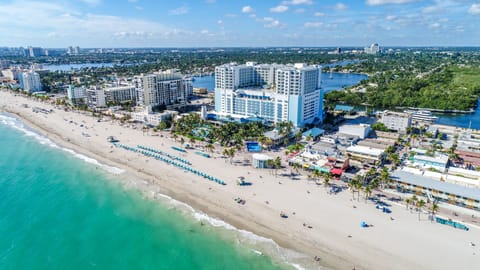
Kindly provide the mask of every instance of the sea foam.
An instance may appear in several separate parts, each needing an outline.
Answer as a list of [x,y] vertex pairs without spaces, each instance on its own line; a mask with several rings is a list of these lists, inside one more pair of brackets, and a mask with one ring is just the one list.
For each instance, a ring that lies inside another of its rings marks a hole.
[[[292,262],[296,258],[305,258],[305,255],[289,250],[282,248],[272,239],[260,236],[246,230],[239,229],[232,225],[220,219],[211,216],[201,211],[195,209],[189,205],[159,192],[155,192],[154,198],[159,199],[174,207],[178,210],[184,210],[196,220],[200,222],[207,222],[211,227],[220,228],[235,232],[239,235],[238,240],[243,243],[247,243],[250,245],[257,245],[259,244],[265,248],[273,251],[273,255],[270,251],[271,256],[279,257],[282,261],[299,270],[306,270],[300,264]],[[254,249],[250,249],[259,256],[265,255],[265,252]]]
[[[238,233],[242,242],[246,240],[254,244],[266,244],[270,249],[275,250],[276,255],[280,257],[285,262],[289,264],[296,269],[301,270],[306,269],[296,263],[290,262],[291,256],[286,254],[293,253],[282,248],[272,239],[259,236],[249,231],[239,229],[232,225],[220,219],[212,217],[202,212],[195,209],[189,205],[159,192],[154,192],[154,198],[164,200],[174,207],[178,207],[185,210],[192,215],[195,220],[202,222],[206,222],[213,227],[234,231]],[[54,148],[60,149],[86,162],[99,167],[113,174],[120,174],[124,172],[122,169],[106,165],[101,163],[97,160],[78,153],[71,149],[60,147],[48,138],[27,126],[20,120],[12,116],[0,113],[0,123],[7,125],[20,131],[27,136],[32,137],[37,140],[40,144],[47,145]],[[264,252],[253,249],[251,250],[260,256],[264,256]],[[299,254],[297,254],[291,257],[298,257]]]
[[41,144],[51,146],[49,147],[60,149],[88,163],[92,164],[101,168],[112,174],[120,174],[124,172],[124,170],[119,168],[100,163],[98,160],[88,157],[82,154],[78,153],[71,149],[61,147],[56,144],[48,138],[32,129],[27,126],[17,118],[3,114],[0,114],[0,123],[7,125],[20,131],[29,137],[33,137],[35,139]]

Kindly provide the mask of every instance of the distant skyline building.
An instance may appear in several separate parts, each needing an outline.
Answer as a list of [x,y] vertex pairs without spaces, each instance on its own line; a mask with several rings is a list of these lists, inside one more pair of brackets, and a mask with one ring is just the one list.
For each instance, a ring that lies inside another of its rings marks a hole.
[[285,121],[290,121],[296,126],[303,126],[309,123],[321,123],[323,118],[323,91],[321,87],[321,66],[309,66],[305,64],[286,65],[270,64],[258,64],[254,62],[248,62],[242,65],[234,63],[222,65],[215,68],[215,111],[220,114],[243,118],[247,117],[259,117],[274,123]]
[[374,43],[369,46],[371,47],[366,47],[364,48],[364,52],[368,54],[376,54],[380,53],[380,48],[378,44],[376,43]]
[[19,80],[20,86],[24,91],[32,93],[42,91],[42,85],[40,80],[40,76],[37,72],[33,72],[31,71],[29,72],[24,72],[19,75]]
[[68,48],[67,46],[66,53],[69,55],[79,55],[80,53],[80,48],[79,46],[73,47],[74,46],[69,46]]
[[0,59],[0,69],[8,68],[10,66],[11,62],[8,60],[4,60]]
[[136,92],[137,105],[145,106],[170,105],[178,104],[181,105],[185,105],[193,93],[192,79],[181,74],[173,70],[166,71],[150,74],[138,76],[135,80],[136,88],[137,94]]
[[24,54],[25,56],[34,57],[44,56],[47,55],[46,50],[40,47],[35,47],[29,46],[28,48],[24,49]]

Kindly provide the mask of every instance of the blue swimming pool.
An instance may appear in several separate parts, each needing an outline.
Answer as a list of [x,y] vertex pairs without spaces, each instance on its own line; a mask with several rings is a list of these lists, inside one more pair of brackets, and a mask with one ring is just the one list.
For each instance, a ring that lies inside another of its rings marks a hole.
[[248,152],[261,152],[262,150],[262,149],[261,145],[257,142],[246,142],[246,147]]

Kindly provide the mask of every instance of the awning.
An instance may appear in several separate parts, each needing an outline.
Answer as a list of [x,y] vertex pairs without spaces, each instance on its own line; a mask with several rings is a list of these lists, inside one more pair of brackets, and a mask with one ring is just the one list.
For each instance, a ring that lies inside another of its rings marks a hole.
[[341,169],[336,168],[332,168],[330,171],[330,172],[332,175],[336,175],[340,176],[343,172],[343,170]]

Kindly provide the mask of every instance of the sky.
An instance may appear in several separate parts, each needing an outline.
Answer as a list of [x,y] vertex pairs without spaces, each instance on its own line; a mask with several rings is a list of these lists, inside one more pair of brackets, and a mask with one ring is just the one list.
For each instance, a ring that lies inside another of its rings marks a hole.
[[480,0],[345,0],[341,1],[319,0],[117,0],[0,0],[0,47],[37,46],[49,48],[61,48],[69,46],[79,46],[83,48],[116,47],[231,47],[322,46],[344,47],[348,46],[363,47],[377,42],[382,46],[480,46]]

